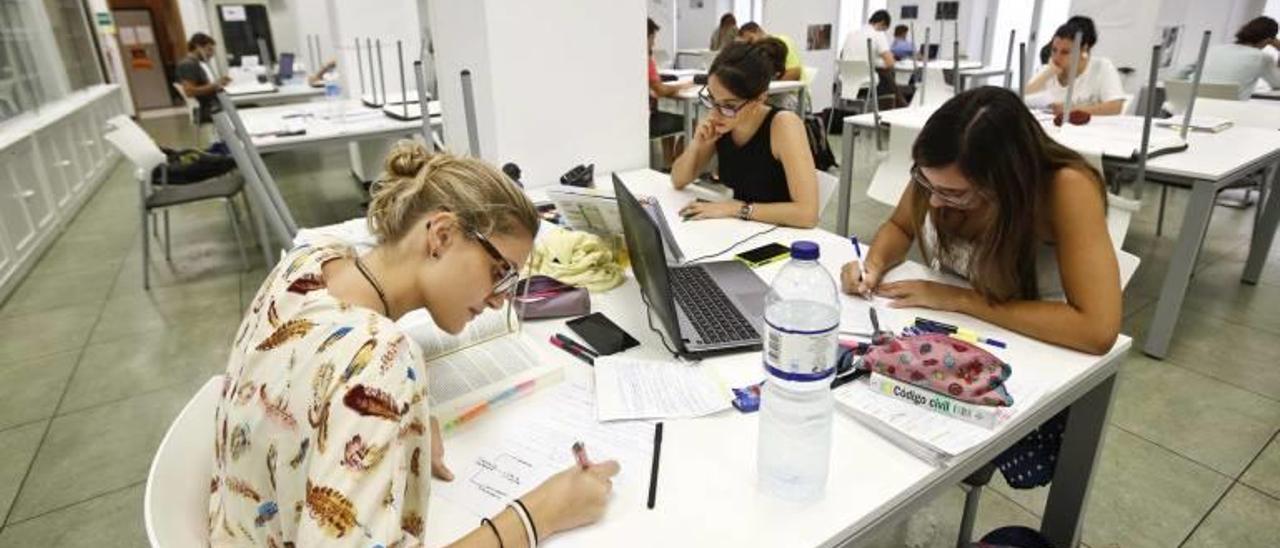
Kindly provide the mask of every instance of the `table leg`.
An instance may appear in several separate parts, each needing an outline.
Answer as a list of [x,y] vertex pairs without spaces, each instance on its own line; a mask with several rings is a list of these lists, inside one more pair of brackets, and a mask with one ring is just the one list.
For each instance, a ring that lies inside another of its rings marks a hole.
[[1270,251],[1280,218],[1280,165],[1272,169],[1271,177],[1262,200],[1259,200],[1260,216],[1256,218],[1248,257],[1242,278],[1244,282],[1252,285],[1258,282],[1262,268]]
[[1181,308],[1212,213],[1216,194],[1216,184],[1211,181],[1195,181],[1182,224],[1174,253],[1170,261],[1155,312],[1147,332],[1143,351],[1148,355],[1161,360],[1166,356]]
[[796,90],[798,110],[802,118],[808,114],[808,106],[806,88],[802,87]]
[[1054,547],[1071,548],[1079,545],[1085,505],[1087,501],[1093,473],[1101,451],[1101,442],[1109,411],[1115,379],[1114,373],[1071,405],[1066,427],[1041,525],[1041,532]]
[[842,236],[849,236],[849,221],[853,167],[854,161],[854,141],[857,137],[857,129],[852,121],[845,120],[843,124],[841,161],[839,167],[838,204],[836,233]]

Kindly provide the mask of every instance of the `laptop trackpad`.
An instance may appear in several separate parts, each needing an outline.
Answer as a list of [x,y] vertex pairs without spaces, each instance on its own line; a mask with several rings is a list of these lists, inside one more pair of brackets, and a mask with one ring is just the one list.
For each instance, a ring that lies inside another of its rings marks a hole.
[[709,274],[721,288],[739,307],[742,312],[751,320],[763,317],[765,301],[769,288],[756,273],[738,261],[718,261],[702,264]]

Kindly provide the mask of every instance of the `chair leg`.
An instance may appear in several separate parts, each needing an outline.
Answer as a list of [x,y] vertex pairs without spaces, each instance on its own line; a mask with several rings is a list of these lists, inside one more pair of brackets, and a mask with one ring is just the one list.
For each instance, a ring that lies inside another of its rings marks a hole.
[[249,266],[247,256],[237,220],[237,212],[234,203],[234,197],[228,197],[225,202],[225,206],[227,210],[229,220],[236,242],[244,271],[249,271]]
[[1158,211],[1158,215],[1156,231],[1156,236],[1158,237],[1162,236],[1163,220],[1164,222],[1166,204],[1168,189],[1168,185],[1162,185],[1161,190],[1160,203]]
[[151,214],[150,210],[143,209],[141,216],[141,222],[142,228],[141,233],[142,243],[142,272],[143,276],[144,290],[149,290],[149,254],[150,236],[148,228],[149,221]]
[[169,213],[168,209],[164,209],[161,214],[163,218],[164,234],[165,257],[166,261],[171,261],[171,238],[169,217]]
[[970,546],[977,513],[979,506],[981,493],[983,488],[982,486],[973,486],[963,485],[966,492],[961,520],[956,543],[956,548],[966,548]]

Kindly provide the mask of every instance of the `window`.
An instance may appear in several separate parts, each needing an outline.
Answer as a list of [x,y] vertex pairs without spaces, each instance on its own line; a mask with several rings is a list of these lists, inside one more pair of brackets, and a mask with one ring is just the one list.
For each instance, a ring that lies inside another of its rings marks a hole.
[[90,25],[81,0],[0,0],[0,123],[64,96],[69,92],[103,82]]
[[44,0],[45,10],[48,15],[54,38],[66,71],[70,91],[78,90],[101,83],[102,79],[94,44],[90,32],[91,27],[82,0]]
[[6,120],[35,107],[46,100],[47,93],[37,72],[33,49],[36,41],[34,20],[28,6],[18,0],[0,0],[0,121]]

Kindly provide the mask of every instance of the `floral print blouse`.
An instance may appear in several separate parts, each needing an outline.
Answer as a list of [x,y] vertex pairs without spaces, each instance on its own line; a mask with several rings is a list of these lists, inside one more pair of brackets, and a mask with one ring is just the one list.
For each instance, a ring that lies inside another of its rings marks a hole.
[[339,302],[327,292],[321,266],[329,260],[353,256],[356,251],[335,239],[296,247],[274,268],[252,302],[236,336],[216,414],[214,466],[209,507],[211,546],[306,546],[397,547],[421,545],[428,507],[431,452],[425,368],[420,349],[393,321],[373,311]]

